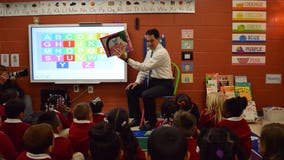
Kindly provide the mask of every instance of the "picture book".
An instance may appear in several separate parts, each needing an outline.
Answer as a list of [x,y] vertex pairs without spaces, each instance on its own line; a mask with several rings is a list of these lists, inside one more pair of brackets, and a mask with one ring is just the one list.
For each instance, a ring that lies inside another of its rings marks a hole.
[[237,75],[235,77],[235,83],[240,83],[247,82],[247,76],[243,76]]
[[232,85],[228,86],[221,86],[220,90],[226,97],[227,98],[231,98],[235,97],[235,93],[234,86]]
[[242,116],[248,123],[252,123],[256,122],[258,117],[257,115],[257,111],[255,101],[250,101],[245,109],[242,114]]
[[218,84],[219,78],[218,80],[219,74],[220,73],[207,73],[205,74],[206,88],[206,92],[207,94],[213,92],[218,92]]
[[124,31],[117,32],[100,38],[100,40],[107,56],[108,57],[114,56],[114,53],[117,51],[115,50],[119,50],[123,53],[128,53],[133,50],[133,48],[128,34],[126,30],[122,30]]
[[207,94],[213,92],[218,92],[218,85],[217,80],[208,80],[206,86],[206,92]]
[[252,96],[251,83],[247,82],[242,82],[244,83],[235,83],[235,92],[236,96],[245,97],[246,97],[248,101],[252,101]]
[[224,86],[233,86],[234,84],[234,79],[233,75],[219,75],[219,85],[218,83],[219,87],[219,91],[221,87]]

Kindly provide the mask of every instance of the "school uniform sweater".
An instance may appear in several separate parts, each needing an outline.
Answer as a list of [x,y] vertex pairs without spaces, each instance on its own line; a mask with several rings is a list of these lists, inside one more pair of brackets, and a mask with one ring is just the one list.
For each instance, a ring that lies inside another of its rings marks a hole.
[[88,120],[78,120],[74,119],[74,120],[70,127],[69,134],[69,138],[72,144],[74,152],[81,152],[85,157],[85,158],[89,157],[89,152],[88,154],[89,148],[89,137],[88,133],[90,129],[93,125],[93,123]]
[[4,132],[0,131],[0,143],[1,141],[0,149],[0,153],[3,157],[4,159],[9,160],[15,160],[17,158],[18,154],[18,153],[11,140],[10,139]]
[[30,126],[30,124],[23,122],[19,119],[15,119],[7,118],[2,124],[1,128],[3,131],[3,132],[7,134],[13,143],[15,147],[19,154],[20,153],[23,151],[24,151],[23,142],[22,138],[23,138],[24,133]]
[[51,156],[53,160],[71,160],[73,155],[73,148],[70,140],[66,138],[62,137],[57,134],[54,134],[54,148],[50,155]]
[[239,117],[230,117],[232,118],[223,119],[223,120],[219,122],[217,126],[222,127],[226,127],[236,134],[240,138],[242,147],[245,155],[247,158],[250,157],[251,153],[252,146],[251,139],[251,131],[246,120]]

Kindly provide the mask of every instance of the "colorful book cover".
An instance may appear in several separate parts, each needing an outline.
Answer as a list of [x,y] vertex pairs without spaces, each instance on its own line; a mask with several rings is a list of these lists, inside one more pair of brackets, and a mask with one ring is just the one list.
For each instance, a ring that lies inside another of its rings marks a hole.
[[232,75],[219,75],[219,89],[223,86],[233,86],[234,84],[234,76]]
[[235,77],[235,83],[240,83],[247,82],[247,76],[243,75],[245,76],[237,75]]
[[235,93],[234,86],[232,85],[228,86],[221,86],[220,91],[224,93],[223,94],[227,97],[225,98],[229,98],[227,99],[235,97]]
[[248,101],[252,101],[252,95],[251,84],[248,82],[244,82],[242,83],[235,83],[235,92],[236,96],[245,97],[246,97]]
[[219,77],[219,73],[206,73],[205,76],[206,86],[206,90],[207,94],[213,92],[218,92],[218,87]]
[[252,123],[256,122],[258,117],[257,115],[257,111],[255,101],[250,101],[245,109],[242,114],[242,116],[247,122]]
[[117,32],[113,34],[108,35],[104,37],[101,37],[100,40],[102,44],[104,49],[107,56],[108,57],[114,56],[114,52],[115,54],[116,50],[120,50],[123,53],[128,53],[133,50],[132,44],[130,40],[129,36],[126,30],[122,30],[124,31]]

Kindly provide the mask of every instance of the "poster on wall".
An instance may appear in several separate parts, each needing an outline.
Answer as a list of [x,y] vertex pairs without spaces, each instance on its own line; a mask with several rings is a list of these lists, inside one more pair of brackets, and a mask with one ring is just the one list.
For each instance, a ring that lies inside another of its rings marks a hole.
[[232,45],[232,53],[237,54],[264,54],[266,51],[266,46],[264,45]]
[[9,67],[9,54],[1,54],[1,65],[8,67]]
[[232,34],[232,42],[265,42],[266,40],[266,34],[249,34],[243,33],[245,34]]
[[266,30],[266,23],[261,23],[257,22],[253,23],[244,23],[236,22],[235,24],[235,21],[232,25],[232,31],[235,32],[249,32],[256,33],[263,32],[263,34]]
[[260,1],[255,0],[243,1],[237,0],[233,0],[232,6],[233,8],[233,10],[265,10],[267,6],[267,5],[266,1],[262,1],[258,0]]
[[181,38],[184,39],[193,39],[193,29],[182,29],[181,32]]
[[182,68],[181,66],[182,72],[193,72],[193,63],[191,62],[182,62]]
[[18,53],[14,53],[10,55],[11,63],[11,67],[19,67],[19,54]]
[[181,75],[181,82],[184,83],[193,83],[193,74],[191,73],[184,73],[182,74]]
[[265,65],[266,57],[264,56],[232,56],[232,65]]
[[195,13],[195,0],[160,0],[162,1],[146,0],[141,1],[135,0],[119,0],[121,1],[113,0],[83,0],[61,1],[55,1],[48,0],[44,1],[18,2],[0,3],[0,16],[13,16],[36,15],[51,15],[74,14],[118,14],[125,13],[129,14],[133,13],[137,14],[138,13]]
[[233,11],[232,13],[232,17],[233,21],[266,21],[266,11]]

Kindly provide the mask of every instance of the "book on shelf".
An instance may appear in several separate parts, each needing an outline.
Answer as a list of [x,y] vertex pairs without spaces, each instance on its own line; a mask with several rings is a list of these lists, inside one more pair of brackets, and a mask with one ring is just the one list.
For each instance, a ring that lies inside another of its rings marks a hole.
[[218,80],[219,74],[220,73],[207,73],[205,74],[206,86],[206,92],[207,94],[213,92],[218,92],[218,86],[219,78]]
[[235,83],[240,83],[247,82],[247,76],[243,75],[245,76],[236,75],[235,78]]
[[219,78],[219,85],[218,83],[219,87],[219,90],[221,90],[221,87],[224,86],[233,86],[234,84],[234,76],[232,75],[222,75],[220,74],[218,78]]
[[241,83],[235,83],[235,92],[236,96],[245,97],[246,97],[248,101],[252,101],[252,96],[251,83],[249,82],[243,82]]
[[227,98],[231,98],[235,97],[235,94],[234,85],[229,85],[231,86],[221,86],[220,90],[226,97]]
[[121,52],[126,54],[133,50],[132,44],[130,40],[129,36],[126,30],[122,30],[124,31],[117,32],[100,38],[102,45],[107,56],[108,57],[114,56],[114,53],[118,50],[122,51]]
[[242,116],[247,122],[252,123],[256,122],[258,117],[257,115],[257,111],[255,101],[250,101],[247,106],[244,110],[242,114]]

